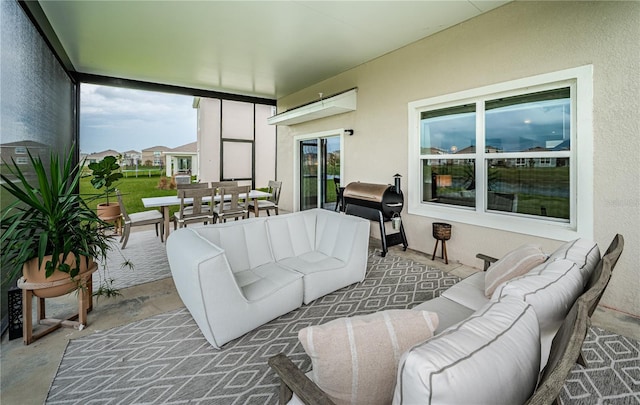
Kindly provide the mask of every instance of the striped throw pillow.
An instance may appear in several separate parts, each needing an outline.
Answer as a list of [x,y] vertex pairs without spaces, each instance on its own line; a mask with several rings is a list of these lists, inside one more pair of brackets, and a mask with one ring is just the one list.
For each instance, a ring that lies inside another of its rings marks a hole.
[[427,311],[405,310],[388,310],[365,315],[337,319],[322,325],[307,327],[299,331],[299,339],[312,362],[311,378],[337,405],[344,404],[390,404],[393,396],[399,359],[407,349],[430,338],[438,325],[438,315]]
[[489,267],[486,272],[485,279],[485,297],[490,298],[497,287],[501,284],[511,279],[525,274],[538,265],[546,261],[548,256],[543,252],[539,246],[531,245],[524,245],[507,254]]

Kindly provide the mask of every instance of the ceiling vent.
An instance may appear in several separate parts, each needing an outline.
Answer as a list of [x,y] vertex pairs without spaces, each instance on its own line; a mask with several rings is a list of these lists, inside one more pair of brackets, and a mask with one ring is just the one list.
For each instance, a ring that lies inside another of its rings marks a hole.
[[354,88],[345,92],[301,106],[273,116],[267,119],[268,124],[273,125],[293,125],[348,112],[356,110],[357,89]]

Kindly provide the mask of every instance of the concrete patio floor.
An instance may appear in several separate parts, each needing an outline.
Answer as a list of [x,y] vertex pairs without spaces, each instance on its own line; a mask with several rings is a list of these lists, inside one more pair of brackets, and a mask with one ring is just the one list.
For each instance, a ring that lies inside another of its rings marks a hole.
[[[172,278],[167,278],[161,280],[122,289],[120,297],[94,299],[94,309],[88,316],[88,326],[81,331],[63,328],[59,329],[27,346],[23,345],[22,339],[8,340],[8,332],[2,337],[1,358],[0,402],[4,405],[24,405],[44,403],[68,341],[103,330],[120,326],[166,312],[183,307],[182,302],[177,294]],[[618,334],[640,340],[640,320],[609,310],[599,307],[593,318],[594,325]],[[454,263],[446,265],[439,259],[431,262],[431,256],[420,252],[410,250],[404,251],[399,246],[390,248],[390,252],[418,262],[433,266],[463,278],[477,271],[477,269]],[[59,317],[72,312],[76,305],[76,300],[74,295],[54,299],[54,311],[64,311],[59,314],[50,311],[49,316]],[[379,247],[379,241],[372,240],[371,247]]]

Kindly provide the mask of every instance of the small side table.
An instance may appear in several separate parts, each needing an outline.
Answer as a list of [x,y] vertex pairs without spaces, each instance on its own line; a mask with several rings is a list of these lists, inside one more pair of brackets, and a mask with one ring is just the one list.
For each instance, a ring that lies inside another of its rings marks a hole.
[[438,243],[441,242],[441,258],[445,260],[445,264],[448,264],[448,259],[446,247],[446,241],[451,238],[451,224],[436,222],[432,224],[433,228],[433,236],[436,240],[436,242],[431,260],[435,259]]

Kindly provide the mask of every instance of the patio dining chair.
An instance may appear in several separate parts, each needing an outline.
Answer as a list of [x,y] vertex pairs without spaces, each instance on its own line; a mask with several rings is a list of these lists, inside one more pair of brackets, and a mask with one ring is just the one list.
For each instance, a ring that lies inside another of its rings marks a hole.
[[155,226],[156,236],[160,236],[162,242],[164,242],[163,238],[164,232],[164,219],[162,213],[157,210],[150,210],[128,214],[124,205],[120,191],[116,190],[117,197],[124,223],[122,234],[120,241],[122,244],[121,249],[125,248],[127,244],[131,227],[136,226],[140,226],[154,224]]
[[282,181],[276,181],[270,180],[268,184],[268,192],[272,195],[265,200],[261,200],[249,201],[249,210],[255,212],[255,204],[259,205],[257,209],[266,211],[267,215],[270,216],[270,210],[274,210],[275,214],[279,215],[278,206],[282,185]]
[[181,184],[179,182],[176,186],[177,190],[192,189],[196,189],[209,188],[208,183],[185,183]]
[[[228,218],[244,218],[242,219],[248,218],[248,211],[247,196],[250,190],[250,186],[238,186],[234,187],[219,187],[220,200],[221,201],[214,206],[212,214],[212,222],[215,223],[219,220],[225,223]],[[241,200],[240,198],[240,194],[245,194],[245,198]]]
[[236,181],[220,181],[216,182],[212,182],[210,183],[210,187],[216,189],[216,190],[220,188],[221,187],[234,187],[238,186],[238,182]]
[[[178,183],[176,184],[176,188],[179,192],[179,190],[192,189],[204,189],[208,188],[208,183]],[[177,228],[178,222],[175,216],[172,218],[174,230],[178,229]]]
[[343,212],[344,210],[344,204],[343,199],[344,187],[340,187],[340,178],[338,177],[334,177],[333,179],[335,188],[336,196],[336,204],[334,210],[334,211],[338,211]]
[[[207,187],[208,188],[194,188],[178,189],[178,196],[180,199],[180,206],[179,211],[174,214],[175,220],[177,224],[180,228],[186,227],[190,223],[196,223],[200,222],[205,224],[209,222],[211,218],[211,204],[213,204],[213,199],[215,190]],[[206,196],[211,198],[210,202],[205,202],[204,199]],[[187,201],[189,199],[193,200],[191,202]]]

